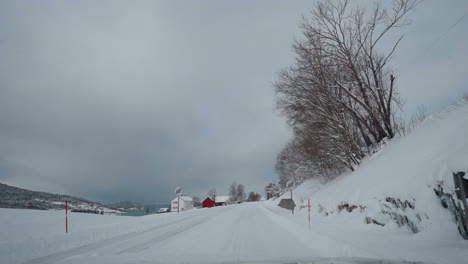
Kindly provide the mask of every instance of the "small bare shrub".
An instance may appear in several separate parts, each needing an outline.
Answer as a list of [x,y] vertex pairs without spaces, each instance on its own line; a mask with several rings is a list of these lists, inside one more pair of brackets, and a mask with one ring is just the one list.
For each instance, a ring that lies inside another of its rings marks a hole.
[[344,202],[343,202],[337,206],[338,213],[339,213],[344,210],[345,210],[350,213],[356,209],[359,208],[360,210],[360,212],[362,212],[367,208],[366,206],[349,204],[350,203]]
[[318,212],[321,214],[325,212],[326,215],[327,213],[324,207],[320,204],[318,204]]
[[416,113],[414,113],[407,125],[404,128],[404,132],[406,133],[412,131],[415,127],[421,123],[426,119],[427,119],[428,115],[427,109],[425,105],[419,105],[417,108]]

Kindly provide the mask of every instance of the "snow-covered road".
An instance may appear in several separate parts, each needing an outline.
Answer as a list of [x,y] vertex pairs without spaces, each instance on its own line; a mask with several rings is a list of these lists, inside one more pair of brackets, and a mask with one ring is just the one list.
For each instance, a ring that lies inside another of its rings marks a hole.
[[31,264],[36,263],[139,263],[197,262],[198,263],[235,261],[273,261],[310,260],[318,258],[318,254],[304,242],[298,239],[290,232],[274,221],[269,210],[261,202],[208,209],[195,210],[177,215],[172,213],[171,222],[158,222],[156,216],[153,224],[147,224],[144,230],[121,235],[50,255],[27,262]]
[[[294,216],[288,211],[276,206],[273,202],[246,203],[207,209],[198,209],[185,212],[139,217],[105,216],[74,213],[70,214],[70,234],[64,234],[63,222],[64,216],[63,211],[49,211],[0,209],[0,263],[26,263],[30,264],[53,263],[81,264],[88,263],[110,264],[133,263],[366,263],[409,263],[404,261],[421,261],[425,263],[458,263],[467,256],[464,242],[442,243],[436,240],[431,241],[424,237],[418,237],[400,230],[393,232],[374,225],[364,225],[353,223],[349,225],[338,224],[337,218],[323,217],[314,217],[312,226],[309,231],[304,211],[299,210]],[[371,259],[393,259],[394,261],[379,262]],[[354,220],[352,215],[341,216]]]

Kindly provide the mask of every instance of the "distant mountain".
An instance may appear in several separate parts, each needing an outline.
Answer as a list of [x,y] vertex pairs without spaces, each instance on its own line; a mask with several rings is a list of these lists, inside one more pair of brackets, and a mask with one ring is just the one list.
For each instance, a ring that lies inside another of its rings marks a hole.
[[130,210],[144,210],[144,206],[141,204],[135,202],[127,201],[123,201],[125,202],[111,203],[106,203],[105,205],[111,208],[119,209],[127,211]]
[[65,195],[33,191],[7,185],[0,183],[0,208],[36,209],[41,210],[56,209],[64,209],[64,203],[66,199],[69,204],[69,210],[73,212],[97,213],[104,214],[122,214],[124,211],[104,205],[100,203],[87,200],[82,198]]

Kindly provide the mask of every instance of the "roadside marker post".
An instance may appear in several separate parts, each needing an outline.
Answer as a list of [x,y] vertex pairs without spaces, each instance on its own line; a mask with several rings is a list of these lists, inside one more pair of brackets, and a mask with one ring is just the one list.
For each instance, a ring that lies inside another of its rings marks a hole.
[[66,233],[68,233],[68,200],[66,200],[65,203],[65,208],[66,216],[65,221]]
[[308,199],[308,217],[309,231],[310,229],[310,216],[311,208],[310,199]]

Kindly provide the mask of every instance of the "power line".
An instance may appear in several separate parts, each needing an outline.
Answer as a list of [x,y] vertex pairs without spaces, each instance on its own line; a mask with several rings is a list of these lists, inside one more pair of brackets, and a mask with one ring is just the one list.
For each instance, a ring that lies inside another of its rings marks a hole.
[[405,72],[403,71],[410,67],[414,62],[414,61],[418,61],[426,56],[433,47],[441,40],[455,27],[467,16],[468,16],[468,11],[467,11],[453,24],[443,33],[436,39],[431,43],[429,47],[424,50],[424,51],[419,54],[421,55],[417,55],[416,59],[412,60],[412,62],[411,62],[402,69],[399,70],[403,72]]
[[424,55],[431,49],[442,39],[457,25],[467,16],[468,16],[468,12],[467,12],[463,15],[451,26],[442,34],[434,41],[431,44],[426,50],[424,53]]

